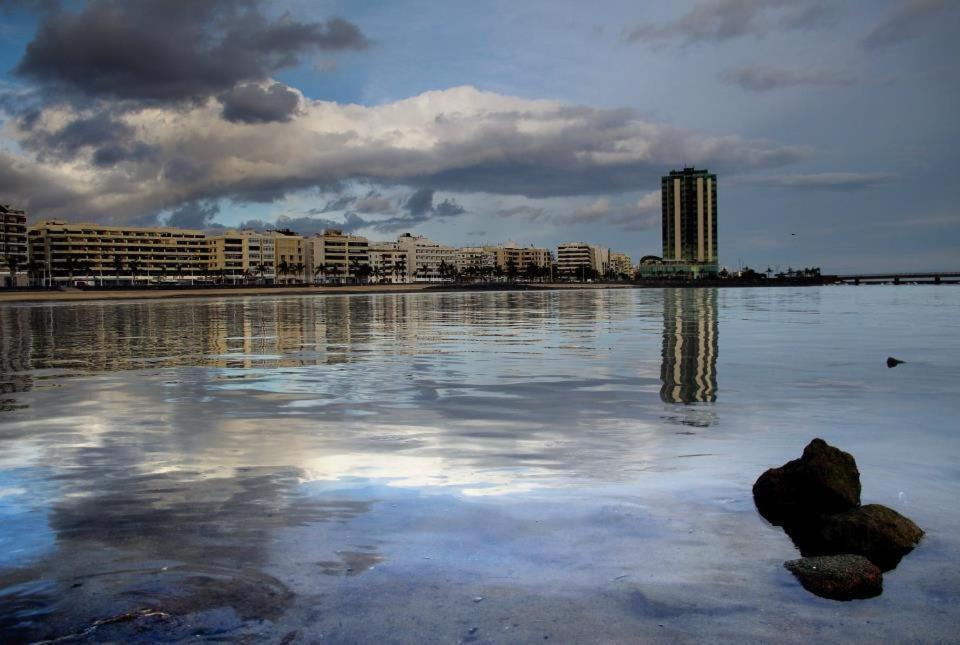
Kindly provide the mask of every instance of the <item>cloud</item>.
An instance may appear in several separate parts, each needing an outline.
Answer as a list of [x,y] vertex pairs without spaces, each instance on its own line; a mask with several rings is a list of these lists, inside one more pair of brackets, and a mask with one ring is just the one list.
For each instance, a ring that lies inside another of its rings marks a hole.
[[154,102],[197,101],[228,91],[240,82],[265,80],[274,72],[297,64],[302,56],[313,52],[364,49],[369,43],[356,25],[337,17],[321,22],[300,22],[286,14],[272,21],[260,11],[261,0],[140,0],[132,3],[121,0],[89,0],[77,14],[64,9],[43,12],[36,34],[14,72],[20,76],[43,84],[52,91],[89,97]]
[[[191,202],[182,205],[170,212],[165,222],[165,226],[190,229],[207,229],[214,225],[213,219],[220,213],[220,207],[214,202]],[[219,224],[213,227],[220,228]]]
[[531,221],[538,221],[544,218],[547,214],[545,208],[526,205],[520,205],[512,207],[495,210],[495,215],[500,218],[519,218]]
[[854,84],[854,79],[846,74],[834,71],[805,71],[782,69],[758,65],[726,70],[722,73],[722,78],[726,83],[737,85],[749,91],[762,92],[785,88],[801,86],[848,86]]
[[719,43],[747,36],[761,36],[769,32],[781,30],[812,29],[832,22],[838,12],[837,8],[824,0],[702,0],[686,13],[678,18],[663,24],[642,24],[628,31],[625,36],[629,42],[653,44],[674,41],[686,44]]
[[[434,191],[523,195],[531,198],[619,194],[658,184],[661,174],[681,161],[723,173],[774,168],[806,158],[809,149],[731,135],[712,136],[644,120],[631,111],[571,106],[557,101],[529,100],[459,86],[373,107],[304,99],[296,119],[253,124],[229,122],[221,118],[222,105],[215,97],[196,105],[147,107],[114,114],[110,144],[128,152],[108,159],[123,161],[107,168],[102,154],[98,160],[93,146],[60,144],[65,125],[90,117],[90,113],[65,104],[44,108],[28,125],[19,120],[8,121],[6,134],[21,151],[6,158],[24,167],[44,161],[44,177],[70,189],[77,199],[53,208],[46,216],[76,216],[117,222],[195,201],[225,198],[238,202],[268,202],[308,188],[329,188],[351,181],[382,186],[411,186],[416,191],[406,199],[406,215],[454,216],[464,211],[451,199],[434,206]],[[31,184],[23,185],[16,196],[34,209],[52,203]]]
[[591,203],[577,209],[570,215],[561,220],[566,223],[573,224],[600,222],[610,226],[615,226],[627,231],[636,231],[649,229],[659,224],[661,208],[661,194],[658,189],[644,194],[635,203],[623,205],[616,205],[607,197],[601,197]]
[[321,233],[327,229],[336,229],[350,233],[366,227],[370,224],[353,213],[347,213],[344,221],[340,221],[316,217],[280,215],[272,223],[259,219],[252,219],[243,222],[239,225],[241,229],[250,229],[259,231],[289,229],[304,236],[308,236]]
[[284,122],[289,120],[298,112],[301,98],[300,93],[284,84],[274,82],[267,85],[256,83],[241,84],[220,95],[219,99],[223,106],[222,117],[233,122],[252,123]]
[[408,198],[404,204],[404,208],[412,215],[417,216],[423,215],[433,210],[433,201],[434,189],[422,188],[415,192]]
[[822,190],[853,191],[867,189],[896,180],[896,175],[889,173],[867,173],[832,172],[828,173],[775,175],[743,178],[736,183],[764,187],[787,188],[802,190]]
[[372,213],[377,214],[395,214],[397,210],[393,203],[389,199],[382,197],[379,193],[371,192],[365,196],[357,199],[354,207],[357,212],[368,214]]
[[861,43],[866,50],[873,50],[893,45],[922,34],[924,27],[932,23],[936,16],[947,8],[947,0],[903,0],[880,21],[863,39]]

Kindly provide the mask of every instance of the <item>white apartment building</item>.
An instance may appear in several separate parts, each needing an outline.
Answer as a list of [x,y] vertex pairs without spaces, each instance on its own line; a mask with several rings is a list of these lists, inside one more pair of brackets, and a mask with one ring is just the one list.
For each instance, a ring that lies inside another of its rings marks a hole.
[[442,270],[448,267],[454,270],[456,263],[457,250],[452,247],[446,246],[422,236],[416,236],[406,233],[398,238],[397,243],[400,248],[407,251],[409,259],[407,282],[433,282],[451,279]]

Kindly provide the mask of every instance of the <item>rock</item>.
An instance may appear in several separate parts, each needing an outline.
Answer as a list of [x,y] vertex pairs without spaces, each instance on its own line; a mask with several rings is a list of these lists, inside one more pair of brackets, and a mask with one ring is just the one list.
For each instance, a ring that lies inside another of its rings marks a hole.
[[754,500],[759,511],[767,520],[776,525],[807,524],[821,516],[846,511],[859,506],[861,488],[858,470],[854,458],[849,454],[827,444],[824,440],[817,438],[808,443],[800,458],[789,462],[779,468],[769,469],[759,477],[753,487]]
[[900,364],[904,363],[904,361],[897,359],[893,357],[888,357],[886,361],[887,368],[893,368]]
[[853,554],[810,557],[785,562],[784,566],[800,581],[803,587],[812,593],[825,598],[837,600],[846,600],[870,598],[879,595],[882,591],[882,572],[878,567],[865,557]]
[[905,554],[910,552],[920,540],[924,533],[915,523],[890,508],[876,504],[870,504],[826,518],[820,531],[823,548],[835,553],[852,553],[864,556],[886,571],[895,567]]

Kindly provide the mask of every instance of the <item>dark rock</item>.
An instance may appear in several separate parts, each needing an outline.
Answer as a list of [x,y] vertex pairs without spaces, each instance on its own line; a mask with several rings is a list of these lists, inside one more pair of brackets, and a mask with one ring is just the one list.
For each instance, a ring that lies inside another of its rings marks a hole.
[[897,359],[893,357],[888,357],[886,361],[887,368],[892,368],[898,365],[903,363],[904,361]]
[[882,591],[882,572],[877,566],[863,556],[851,554],[810,557],[785,562],[784,566],[800,581],[803,587],[812,593],[825,598],[837,600],[846,600],[870,598],[879,595]]
[[789,462],[779,468],[769,469],[759,477],[753,487],[754,500],[759,511],[767,520],[776,525],[794,525],[809,524],[822,516],[846,511],[859,506],[861,488],[858,470],[854,459],[850,454],[829,445],[822,439],[816,438],[808,444],[800,458]]
[[877,504],[870,504],[826,518],[820,531],[822,542],[820,548],[835,553],[852,553],[861,555],[866,557],[886,571],[895,567],[905,554],[910,552],[920,540],[924,533],[915,523],[891,509]]

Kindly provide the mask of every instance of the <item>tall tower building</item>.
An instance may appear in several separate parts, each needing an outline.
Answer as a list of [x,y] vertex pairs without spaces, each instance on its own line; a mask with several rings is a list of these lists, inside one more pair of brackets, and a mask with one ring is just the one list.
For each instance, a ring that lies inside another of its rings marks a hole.
[[662,244],[664,261],[717,266],[717,177],[706,170],[697,170],[691,167],[678,171],[671,171],[669,175],[662,177]]

